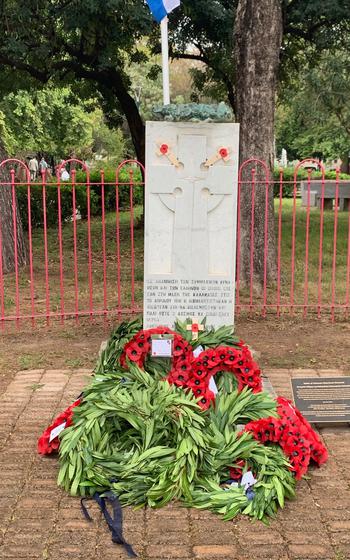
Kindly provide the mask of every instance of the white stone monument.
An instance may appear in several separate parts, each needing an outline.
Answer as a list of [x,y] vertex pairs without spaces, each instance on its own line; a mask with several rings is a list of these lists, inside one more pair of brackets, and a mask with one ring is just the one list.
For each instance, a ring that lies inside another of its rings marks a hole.
[[176,318],[183,319],[188,317],[207,318],[207,325],[217,326],[234,323],[234,304],[238,162],[239,144],[239,125],[230,123],[148,122],[146,129],[145,239],[144,312],[144,328],[160,325],[173,326]]

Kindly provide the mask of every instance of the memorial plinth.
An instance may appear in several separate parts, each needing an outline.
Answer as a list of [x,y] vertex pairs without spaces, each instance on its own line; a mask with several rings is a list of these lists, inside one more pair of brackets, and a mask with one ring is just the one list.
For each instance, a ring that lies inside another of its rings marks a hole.
[[160,325],[173,326],[176,318],[207,317],[207,325],[219,326],[234,323],[234,291],[235,267],[239,125],[230,123],[148,122],[146,129],[145,237],[144,314],[144,328]]

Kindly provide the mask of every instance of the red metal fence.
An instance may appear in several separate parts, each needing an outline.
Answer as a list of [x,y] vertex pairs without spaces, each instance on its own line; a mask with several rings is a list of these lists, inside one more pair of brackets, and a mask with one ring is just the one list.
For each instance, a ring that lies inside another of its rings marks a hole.
[[[31,182],[29,168],[22,162],[13,159],[0,162],[0,170],[8,172],[9,181],[0,183],[0,188],[10,184],[12,208],[12,215],[4,217],[0,207],[0,327],[12,320],[18,325],[29,319],[33,325],[39,320],[59,319],[63,322],[68,318],[130,315],[141,311],[143,286],[143,229],[142,225],[143,167],[137,161],[129,160],[121,163],[112,177],[102,172],[92,173],[83,162],[71,159],[61,164],[54,179],[44,173],[37,181]],[[350,297],[350,183],[342,182],[338,170],[333,181],[326,179],[323,165],[310,159],[299,164],[290,179],[281,170],[278,178],[270,177],[266,164],[252,158],[242,165],[239,172],[238,199],[236,313],[274,313],[278,316],[284,313],[327,314],[333,319],[348,316]],[[244,283],[240,280],[241,254],[241,220],[240,205],[243,189],[249,189],[251,199],[248,229],[250,240],[248,277]],[[257,290],[254,281],[255,222],[258,212],[264,217],[263,269],[261,290]],[[271,189],[275,192],[274,202],[276,249],[276,271],[274,279],[269,278],[268,269],[269,233],[268,208]],[[3,270],[2,240],[4,219],[10,220],[13,237],[14,270],[7,273]],[[17,248],[16,203],[19,208],[28,252],[27,265],[20,268]],[[299,177],[299,170],[312,163],[318,167],[321,176],[316,180],[310,166],[302,183]],[[265,190],[263,207],[255,205],[255,197],[260,184]],[[62,170],[70,166],[70,180],[62,181]]]

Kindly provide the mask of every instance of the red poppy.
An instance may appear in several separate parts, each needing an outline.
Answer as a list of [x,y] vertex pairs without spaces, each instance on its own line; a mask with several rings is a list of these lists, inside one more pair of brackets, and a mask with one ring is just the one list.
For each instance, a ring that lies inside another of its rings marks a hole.
[[204,367],[208,368],[212,368],[217,366],[220,362],[220,360],[217,354],[216,350],[210,349],[206,351],[202,353],[201,353],[200,357]]
[[180,358],[182,359],[176,360],[176,364],[175,366],[176,370],[182,370],[180,371],[190,372],[192,367],[191,361],[188,359]]
[[244,468],[246,463],[245,460],[241,459],[235,462],[235,464],[229,468],[230,478],[230,479],[235,480],[239,480],[242,478],[242,474],[243,468]]
[[244,362],[242,353],[239,350],[231,349],[227,351],[227,353],[226,358],[225,358],[223,363],[231,367],[236,367],[243,366]]
[[204,410],[208,409],[211,403],[211,402],[215,400],[215,396],[213,392],[208,389],[207,389],[200,399],[198,401],[199,406]]
[[208,374],[208,370],[205,368],[203,364],[202,365],[194,366],[192,369],[192,374],[193,378],[203,380],[201,379],[206,379]]
[[126,355],[128,359],[134,362],[139,362],[139,361],[143,354],[143,350],[140,348],[138,346],[134,341],[133,343],[129,345],[126,349]]
[[65,423],[65,428],[69,427],[72,423],[73,419],[73,410],[75,407],[80,405],[81,401],[82,400],[78,399],[56,418],[52,424],[45,430],[39,439],[37,445],[38,453],[44,455],[48,455],[58,451],[60,444],[60,440],[57,434],[50,442],[51,433],[53,429]]
[[191,379],[187,382],[187,386],[192,390],[194,394],[198,395],[202,395],[206,392],[208,388],[208,384],[206,380],[195,379]]
[[173,383],[178,386],[187,386],[187,384],[189,380],[189,375],[186,371],[176,370],[172,370],[168,378],[169,382]]
[[230,349],[227,347],[220,346],[216,348],[216,352],[219,359],[221,363],[224,363],[224,361],[226,358]]
[[188,349],[188,345],[186,341],[181,338],[177,336],[174,339],[173,353],[174,357],[179,356],[185,353]]

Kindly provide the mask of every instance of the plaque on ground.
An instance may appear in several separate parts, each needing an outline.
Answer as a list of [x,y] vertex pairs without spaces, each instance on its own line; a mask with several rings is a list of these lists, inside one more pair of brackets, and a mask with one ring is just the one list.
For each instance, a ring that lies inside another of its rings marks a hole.
[[291,379],[294,401],[296,406],[310,423],[350,423],[350,377],[337,377],[311,378],[305,377]]
[[144,306],[144,327],[149,328],[160,324],[172,327],[176,318],[183,319],[190,317],[207,318],[207,324],[218,327],[224,324],[233,324],[236,232],[238,153],[239,125],[231,123],[197,123],[147,122],[146,140],[145,245]]

